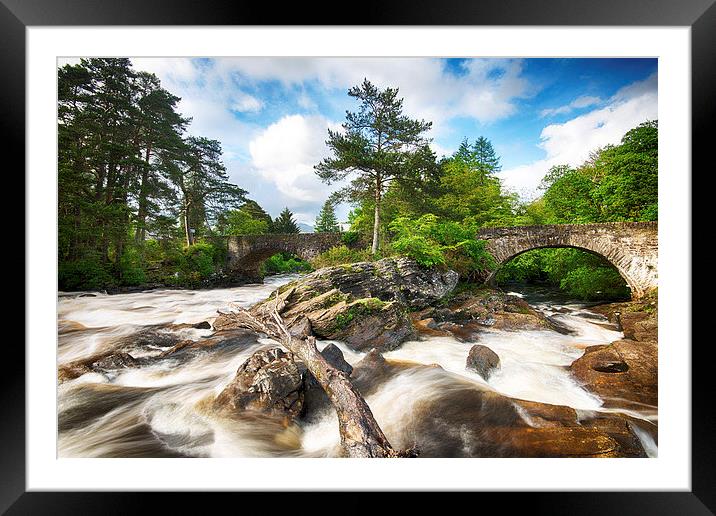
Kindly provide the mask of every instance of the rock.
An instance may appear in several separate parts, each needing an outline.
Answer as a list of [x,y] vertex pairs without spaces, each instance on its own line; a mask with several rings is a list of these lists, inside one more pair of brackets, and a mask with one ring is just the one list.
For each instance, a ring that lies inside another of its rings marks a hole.
[[586,349],[582,357],[573,362],[570,368],[573,375],[589,390],[600,396],[604,401],[604,406],[609,408],[629,406],[637,409],[645,405],[655,407],[658,403],[658,346],[656,341],[638,341],[623,339],[606,346],[593,346]]
[[292,419],[300,415],[303,408],[304,395],[302,374],[291,353],[287,353],[278,348],[255,352],[239,367],[235,377],[216,398],[213,405],[215,410],[231,414],[245,410],[257,411]]
[[211,329],[211,326],[209,322],[207,321],[203,321],[193,325],[193,328],[198,329]]
[[[424,308],[446,296],[457,284],[457,272],[434,269],[424,269],[408,258],[396,258],[321,269],[281,288],[267,300],[252,307],[251,311],[259,315],[275,308],[278,296],[281,316],[290,328],[301,317],[307,317],[316,337],[343,341],[353,349],[360,351],[375,348],[384,351],[394,349],[405,341],[416,337],[417,333],[411,321],[409,311]],[[214,328],[226,328],[232,325],[231,317],[220,315],[214,322]]]
[[128,353],[119,352],[106,356],[92,364],[92,369],[112,370],[130,367],[136,367],[138,364],[137,360]]
[[458,281],[458,273],[452,270],[428,269],[420,267],[415,261],[407,258],[388,258],[373,262],[362,262],[346,265],[323,268],[305,276],[292,284],[282,287],[281,291],[294,290],[292,302],[300,302],[335,289],[353,299],[368,298],[377,298],[384,301],[395,301],[414,310],[424,308],[442,299],[454,289]]
[[214,333],[208,337],[201,338],[197,340],[185,340],[178,343],[172,347],[164,350],[157,358],[164,358],[169,357],[173,359],[177,358],[188,359],[192,354],[202,350],[209,350],[213,351],[224,349],[246,347],[257,343],[257,335],[248,329],[233,329],[229,330],[223,329]]
[[615,414],[600,414],[601,421],[581,423],[576,411],[569,407],[515,399],[500,394],[492,390],[457,380],[441,378],[440,372],[436,369],[434,383],[440,386],[439,395],[419,397],[400,435],[395,440],[394,446],[404,446],[415,443],[421,451],[420,457],[645,457],[645,452],[623,417]]
[[342,352],[334,343],[329,343],[320,353],[325,358],[328,363],[337,369],[344,372],[350,376],[354,368],[346,361]]
[[[304,416],[308,419],[313,415],[329,406],[330,402],[326,393],[312,374],[308,370],[305,374]],[[329,364],[350,376],[353,370],[353,368],[345,359],[340,349],[334,344],[330,343],[320,352]]]
[[500,360],[498,355],[488,347],[478,344],[471,348],[466,361],[466,368],[471,369],[475,371],[486,380],[490,377],[492,371],[500,367]]

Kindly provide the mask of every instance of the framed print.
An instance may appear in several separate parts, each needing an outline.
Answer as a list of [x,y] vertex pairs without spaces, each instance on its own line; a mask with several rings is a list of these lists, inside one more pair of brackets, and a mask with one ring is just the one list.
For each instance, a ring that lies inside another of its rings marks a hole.
[[4,377],[1,506],[8,514],[100,511],[109,502],[125,513],[143,507],[135,491],[317,491],[385,491],[480,491],[481,497],[506,495],[547,513],[708,514],[715,510],[712,425],[704,350],[692,344],[692,170],[706,169],[706,130],[713,118],[715,8],[710,1],[601,3],[548,1],[381,5],[381,10],[357,10],[350,23],[320,20],[294,6],[273,14],[266,7],[214,2],[199,9],[192,2],[110,4],[2,0],[3,121],[9,150],[23,148],[26,174],[26,350],[8,349],[8,360],[26,367]]

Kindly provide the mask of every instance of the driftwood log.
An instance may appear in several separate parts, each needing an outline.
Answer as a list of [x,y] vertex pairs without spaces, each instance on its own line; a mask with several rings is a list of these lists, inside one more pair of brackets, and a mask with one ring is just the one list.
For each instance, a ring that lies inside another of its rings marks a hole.
[[304,317],[295,320],[289,329],[279,314],[286,302],[277,295],[276,301],[272,308],[253,313],[241,307],[235,307],[237,311],[226,315],[232,317],[238,326],[262,333],[278,341],[286,348],[304,362],[308,370],[316,379],[328,396],[337,413],[343,454],[348,457],[365,458],[390,457],[411,457],[416,456],[415,448],[403,452],[394,450],[376,421],[369,407],[363,398],[352,385],[346,373],[332,366],[318,351],[309,320]]

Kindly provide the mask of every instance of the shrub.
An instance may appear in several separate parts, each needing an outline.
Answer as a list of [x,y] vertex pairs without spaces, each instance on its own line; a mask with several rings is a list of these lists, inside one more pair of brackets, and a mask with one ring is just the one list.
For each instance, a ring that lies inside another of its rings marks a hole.
[[311,261],[311,265],[316,269],[324,267],[346,264],[364,261],[372,261],[373,259],[369,249],[350,249],[344,245],[334,247],[319,255]]
[[356,231],[348,231],[343,233],[341,238],[343,243],[347,246],[351,246],[357,243],[360,238],[360,233]]
[[279,253],[267,259],[261,266],[261,274],[265,275],[285,273],[306,272],[310,271],[312,268],[309,263],[287,253]]
[[122,285],[139,285],[146,282],[145,266],[140,253],[138,249],[133,247],[125,249],[119,261],[119,270]]
[[180,282],[191,286],[195,286],[207,278],[215,271],[214,264],[215,249],[212,244],[201,242],[183,248],[181,263],[179,265],[179,278]]
[[58,282],[60,290],[67,291],[88,289],[89,290],[95,290],[113,285],[114,283],[112,276],[106,266],[102,264],[98,253],[88,253],[82,259],[70,262],[60,262],[58,268]]
[[480,279],[496,264],[485,248],[486,242],[475,239],[476,229],[472,225],[440,220],[433,214],[427,214],[415,220],[404,217],[396,219],[390,224],[390,229],[395,235],[391,245],[394,250],[413,259],[422,266],[429,267],[444,265],[457,271],[463,280],[470,281]]

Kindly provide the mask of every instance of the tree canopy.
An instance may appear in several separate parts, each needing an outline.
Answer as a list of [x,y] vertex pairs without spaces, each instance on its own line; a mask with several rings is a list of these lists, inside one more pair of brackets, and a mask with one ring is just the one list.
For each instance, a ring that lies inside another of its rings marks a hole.
[[371,251],[375,254],[379,248],[380,215],[382,196],[393,182],[419,181],[422,176],[435,169],[435,156],[429,146],[429,140],[425,135],[433,123],[422,120],[414,120],[403,114],[403,99],[398,97],[398,88],[388,88],[381,90],[365,78],[362,83],[349,89],[348,95],[359,101],[358,112],[347,112],[341,131],[328,129],[328,139],[326,143],[332,155],[315,166],[316,173],[325,182],[329,184],[354,176],[349,185],[340,190],[336,197],[356,202],[371,198],[373,202],[374,225]]

